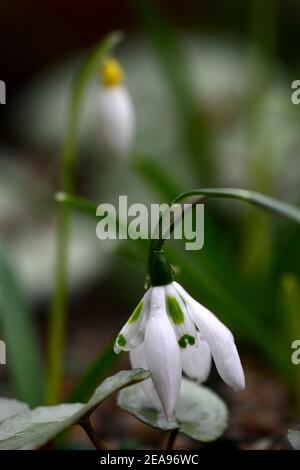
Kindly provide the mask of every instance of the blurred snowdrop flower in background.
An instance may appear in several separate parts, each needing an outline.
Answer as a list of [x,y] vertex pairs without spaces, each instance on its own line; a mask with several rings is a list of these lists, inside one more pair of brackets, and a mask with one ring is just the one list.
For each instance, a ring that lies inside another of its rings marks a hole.
[[127,157],[131,150],[133,143],[135,131],[135,114],[132,102],[127,90],[123,84],[122,85],[124,76],[123,71],[119,63],[115,59],[109,58],[103,62],[101,74],[103,86],[101,90],[100,101],[100,125],[102,144],[105,151],[116,157]]

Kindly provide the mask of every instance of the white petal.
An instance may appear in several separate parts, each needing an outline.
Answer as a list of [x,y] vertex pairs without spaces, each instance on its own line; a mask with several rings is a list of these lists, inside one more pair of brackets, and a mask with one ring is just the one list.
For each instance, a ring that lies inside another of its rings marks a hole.
[[126,156],[130,151],[133,144],[133,141],[135,129],[135,115],[133,106],[129,95],[126,89],[122,86],[112,86],[110,87],[105,87],[101,90],[100,103],[100,127],[102,142],[105,149],[110,153],[118,157]]
[[208,344],[216,365],[218,371],[224,382],[237,391],[243,390],[245,386],[245,380],[243,370],[237,350],[235,345],[233,336],[228,328],[222,323],[207,309],[196,301],[176,282],[176,288],[186,302],[191,315],[200,332]]
[[150,315],[145,334],[145,339],[144,346],[146,362],[151,373],[152,380],[161,402],[167,419],[170,420],[174,410],[175,405],[179,392],[182,373],[180,352],[175,333],[166,312],[164,287],[152,287],[150,310]]
[[[157,410],[162,411],[162,406],[160,400],[157,393],[155,389],[151,378],[149,378],[140,383],[151,407]],[[138,368],[140,367],[148,371],[148,366],[146,360],[144,350],[144,346],[142,345],[129,353],[130,359],[131,364],[133,368]]]
[[178,293],[176,289],[175,282],[165,286],[166,302],[166,309],[170,319],[170,321],[174,328],[177,337],[178,343],[181,349],[187,348],[191,345],[195,345],[197,341],[197,334],[196,329],[194,323],[182,298]]
[[114,350],[117,355],[121,350],[129,351],[138,347],[144,340],[145,331],[149,316],[150,310],[151,287],[145,294],[142,300],[138,305],[131,316],[118,335],[114,346]]
[[191,378],[196,380],[200,383],[206,381],[209,375],[211,368],[211,355],[209,347],[207,343],[198,332],[198,340],[196,345],[191,347],[186,348],[181,350],[182,364],[183,371]]

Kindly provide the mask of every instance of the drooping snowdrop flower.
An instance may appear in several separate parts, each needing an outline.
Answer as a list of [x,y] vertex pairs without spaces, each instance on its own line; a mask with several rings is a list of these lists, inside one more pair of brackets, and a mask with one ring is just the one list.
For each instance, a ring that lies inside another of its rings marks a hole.
[[120,65],[115,59],[109,58],[103,62],[101,73],[103,88],[102,86],[100,97],[100,127],[102,143],[105,150],[114,156],[119,157],[124,157],[128,155],[132,147],[135,130],[135,115],[133,106],[129,95],[126,88],[122,84],[124,76],[123,71]]
[[156,258],[156,265],[163,264],[163,270],[159,269],[152,273],[151,280],[152,286],[146,292],[144,296],[120,332],[116,340],[114,349],[117,354],[122,350],[130,352],[130,359],[133,367],[142,367],[151,371],[151,378],[141,383],[151,406],[157,409],[162,409],[169,421],[173,413],[181,384],[182,370],[188,376],[201,382],[205,381],[209,374],[211,366],[211,358],[213,358],[217,369],[224,382],[237,391],[243,390],[245,385],[244,375],[242,367],[232,334],[226,326],[218,320],[216,316],[190,296],[174,279],[170,267],[166,271],[166,261],[162,252],[158,252]]

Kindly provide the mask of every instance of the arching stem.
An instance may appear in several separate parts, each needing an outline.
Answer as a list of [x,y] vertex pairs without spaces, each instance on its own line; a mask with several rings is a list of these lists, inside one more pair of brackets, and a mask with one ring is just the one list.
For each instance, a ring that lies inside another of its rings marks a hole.
[[[255,192],[247,190],[234,188],[205,188],[203,189],[195,189],[181,194],[171,202],[170,207],[177,204],[182,205],[182,213],[193,208],[197,204],[203,203],[209,199],[230,199],[235,200],[256,206],[269,212],[273,213],[300,224],[300,210],[299,208],[271,197]],[[151,266],[153,255],[154,252],[162,250],[163,245],[165,241],[161,232],[160,228],[158,228],[159,237],[155,239],[151,240],[149,252],[148,266]],[[170,229],[168,233],[173,233],[177,220],[174,220],[171,213],[170,223],[169,227]],[[160,227],[162,223],[163,214],[160,219],[159,226]],[[188,204],[188,208],[184,209],[184,204]]]

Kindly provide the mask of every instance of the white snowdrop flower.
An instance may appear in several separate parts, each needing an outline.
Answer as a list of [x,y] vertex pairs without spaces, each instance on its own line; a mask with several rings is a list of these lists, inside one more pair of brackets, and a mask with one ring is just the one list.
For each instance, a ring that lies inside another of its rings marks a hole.
[[126,157],[132,148],[135,131],[135,114],[132,102],[127,90],[122,84],[124,75],[121,66],[115,59],[109,58],[104,61],[102,67],[101,74],[103,86],[100,93],[100,130],[102,143],[105,150],[112,155],[118,157]]
[[232,334],[226,326],[218,320],[216,316],[190,296],[179,284],[174,281],[170,268],[166,269],[166,261],[161,251],[157,257],[159,264],[163,263],[164,269],[158,269],[158,274],[151,277],[152,286],[147,291],[116,339],[114,350],[118,354],[121,350],[130,351],[130,359],[133,367],[141,367],[147,369],[151,372],[151,378],[141,383],[151,406],[157,409],[163,409],[167,419],[171,419],[179,393],[182,375],[182,371],[191,378],[201,382],[205,381],[209,375],[213,358],[217,369],[224,382],[237,391],[243,390],[245,386],[244,373]]

